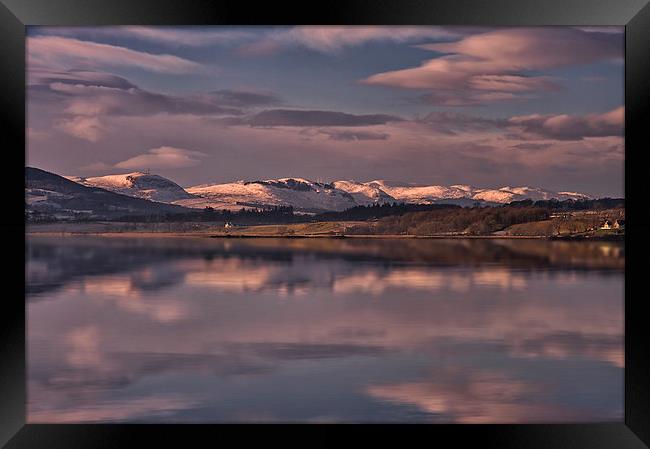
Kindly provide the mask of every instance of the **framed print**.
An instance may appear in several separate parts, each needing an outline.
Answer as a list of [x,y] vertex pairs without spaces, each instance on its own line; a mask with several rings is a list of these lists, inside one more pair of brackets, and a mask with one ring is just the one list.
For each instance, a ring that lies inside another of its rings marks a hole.
[[649,95],[650,7],[645,1],[591,2],[576,0],[539,4],[533,1],[340,2],[324,5],[250,5],[228,2],[2,1],[2,109],[6,146],[4,236],[7,258],[2,336],[2,387],[0,443],[9,448],[188,446],[187,439],[273,438],[277,431],[336,442],[341,428],[400,443],[405,435],[499,448],[648,448],[648,355],[642,277],[649,221],[645,212],[643,163]]

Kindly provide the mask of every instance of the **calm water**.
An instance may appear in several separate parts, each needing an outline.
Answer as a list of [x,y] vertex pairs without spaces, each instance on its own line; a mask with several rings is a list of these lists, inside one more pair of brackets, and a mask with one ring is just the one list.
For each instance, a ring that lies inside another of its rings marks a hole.
[[427,422],[440,423],[617,421],[623,418],[623,316],[624,246],[615,243],[555,242],[524,240],[429,240],[140,238],[120,237],[29,237],[27,246],[28,334],[28,422]]

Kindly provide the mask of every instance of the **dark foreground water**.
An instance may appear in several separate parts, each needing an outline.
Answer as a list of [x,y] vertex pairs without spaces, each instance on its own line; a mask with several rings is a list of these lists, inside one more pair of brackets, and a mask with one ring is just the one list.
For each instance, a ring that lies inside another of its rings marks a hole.
[[558,242],[521,240],[211,239],[207,238],[29,237],[27,249],[28,333],[28,422],[457,422],[464,423],[617,421],[623,418],[623,316],[624,253],[622,245],[609,242]]

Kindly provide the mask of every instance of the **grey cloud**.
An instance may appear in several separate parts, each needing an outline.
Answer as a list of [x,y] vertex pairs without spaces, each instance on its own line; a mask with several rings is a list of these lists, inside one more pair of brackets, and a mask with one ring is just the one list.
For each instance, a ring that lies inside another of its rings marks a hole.
[[274,109],[262,111],[243,120],[243,123],[253,126],[345,126],[353,127],[356,126],[364,126],[384,124],[388,122],[400,121],[404,120],[394,116],[382,114],[370,114],[358,115],[341,112],[313,110],[303,110]]
[[254,106],[266,106],[281,103],[281,101],[276,95],[269,94],[237,90],[223,89],[217,91],[211,92],[211,96],[221,104],[231,106],[244,108]]
[[144,115],[160,113],[179,114],[192,114],[201,115],[205,114],[236,115],[243,114],[240,110],[229,107],[224,107],[218,100],[208,96],[181,97],[155,93],[140,89],[130,90],[128,98],[130,101],[122,107],[115,110],[115,113],[122,115]]
[[517,144],[512,146],[512,148],[524,150],[540,150],[548,148],[552,145],[548,143],[520,143],[522,144]]
[[284,343],[242,343],[233,345],[233,347],[254,353],[258,356],[274,359],[285,360],[301,360],[346,357],[360,355],[377,355],[388,351],[384,347],[375,345],[359,344],[319,343],[303,343],[288,342]]
[[530,99],[533,95],[519,93],[505,92],[475,92],[468,90],[439,90],[418,96],[415,101],[435,106],[455,107],[484,106],[505,101],[512,101]]
[[228,115],[238,115],[243,113],[238,109],[222,106],[218,101],[208,96],[174,96],[152,92],[138,88],[106,90],[100,87],[80,87],[74,86],[75,91],[79,89],[79,93],[69,91],[73,97],[66,111],[78,115],[85,115],[86,108],[95,109],[100,108],[101,112],[112,115],[140,116],[153,115],[160,113],[177,114],[188,114],[203,115],[207,114]]
[[53,83],[58,83],[87,86],[99,86],[123,89],[127,89],[137,87],[125,78],[110,73],[85,70],[55,71],[49,71],[33,70],[28,73],[29,78],[28,83],[31,85],[49,85]]
[[[590,114],[581,116],[564,114],[552,115],[540,115],[516,116],[505,119],[499,118],[489,118],[447,111],[433,112],[416,121],[433,130],[444,134],[453,135],[459,133],[489,131],[496,130],[505,131],[504,137],[517,140],[545,139],[564,140],[581,140],[587,137],[599,137],[622,136],[623,128],[623,111],[622,107],[600,114]],[[533,142],[515,145],[514,148],[526,150],[539,150],[549,147],[547,143]]]
[[330,140],[345,141],[375,140],[386,140],[391,136],[386,133],[371,132],[361,131],[322,131],[321,129],[320,133],[328,135]]
[[620,107],[611,111],[600,114],[591,114],[582,116],[562,115],[534,115],[513,117],[508,120],[508,125],[525,133],[533,134],[541,137],[562,140],[581,140],[587,137],[611,137],[623,135],[624,116],[623,108]]
[[458,132],[477,131],[486,131],[501,128],[508,123],[503,119],[495,119],[459,113],[444,111],[440,112],[433,112],[418,120],[418,122],[426,125],[430,128],[438,132],[445,134],[454,135]]
[[[233,107],[233,100],[225,101],[223,96],[209,94],[188,96],[176,96],[152,92],[138,87],[126,79],[109,73],[86,71],[69,71],[65,72],[41,72],[33,76],[30,82],[30,95],[35,102],[50,100],[55,97],[65,102],[63,112],[71,115],[82,116],[114,115],[135,116],[155,115],[161,113],[175,114],[216,115],[226,115],[235,116],[243,113],[240,109]],[[236,98],[242,99],[262,101],[260,95],[238,92]]]

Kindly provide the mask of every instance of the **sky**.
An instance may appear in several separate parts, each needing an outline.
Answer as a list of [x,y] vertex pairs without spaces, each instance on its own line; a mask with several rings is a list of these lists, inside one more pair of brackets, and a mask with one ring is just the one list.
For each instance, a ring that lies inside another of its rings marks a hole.
[[345,180],[367,181],[379,179],[425,185],[467,184],[487,188],[527,185],[559,191],[576,191],[595,196],[624,196],[624,40],[623,27],[566,27],[502,28],[407,26],[162,27],[158,26],[64,27],[29,26],[27,32],[27,164],[63,175],[92,176],[150,170],[186,187],[207,183],[294,177],[324,181]]

